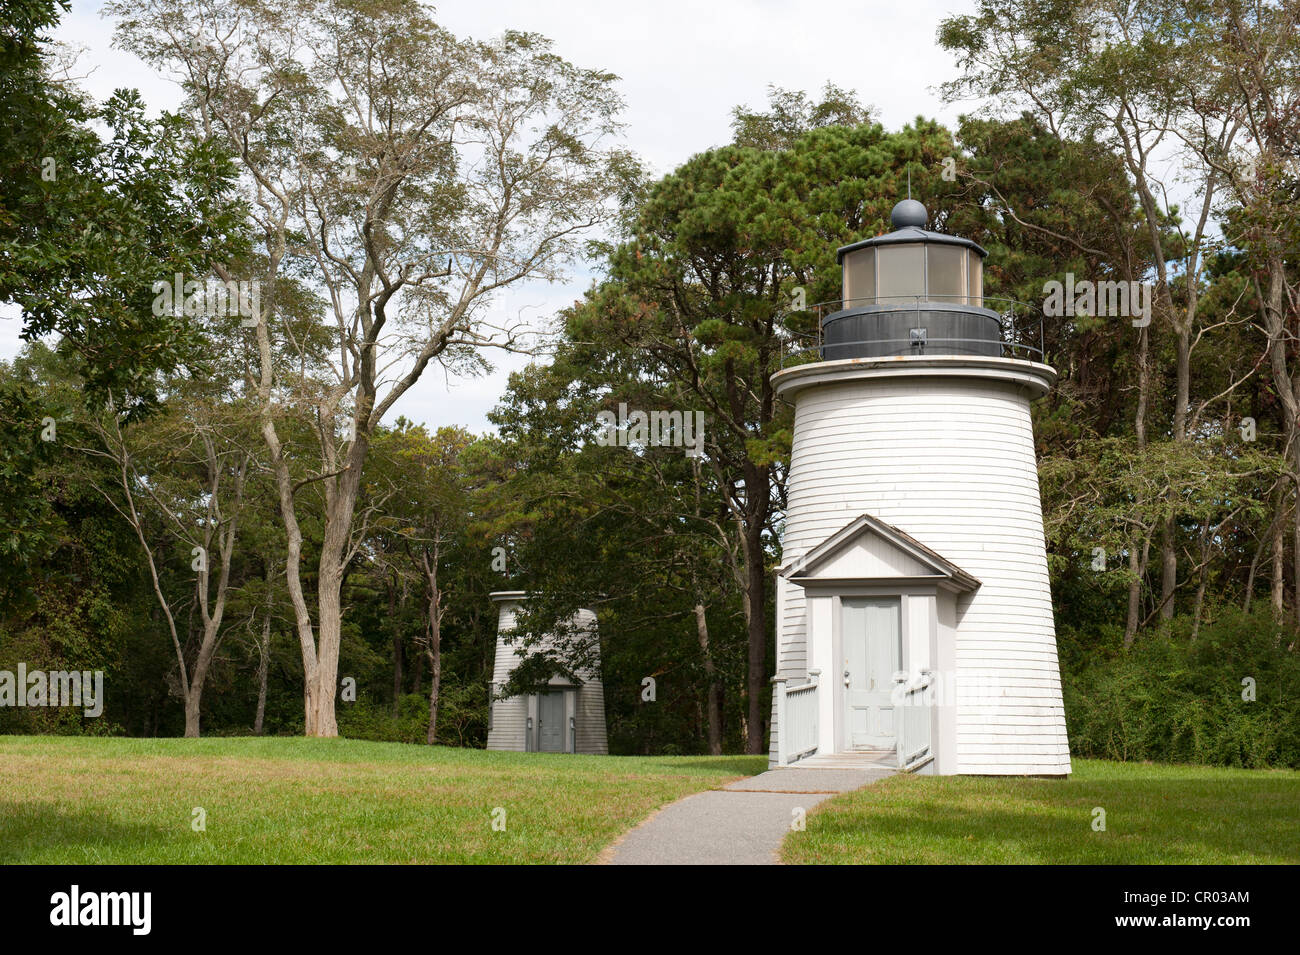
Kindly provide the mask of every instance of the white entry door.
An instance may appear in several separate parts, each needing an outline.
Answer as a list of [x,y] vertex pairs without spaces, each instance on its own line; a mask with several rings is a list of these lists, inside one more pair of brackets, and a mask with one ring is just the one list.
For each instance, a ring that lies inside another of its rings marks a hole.
[[893,676],[901,665],[901,610],[899,598],[842,598],[842,627],[844,706],[845,723],[844,744],[848,750],[891,749],[896,741],[895,709],[891,699]]

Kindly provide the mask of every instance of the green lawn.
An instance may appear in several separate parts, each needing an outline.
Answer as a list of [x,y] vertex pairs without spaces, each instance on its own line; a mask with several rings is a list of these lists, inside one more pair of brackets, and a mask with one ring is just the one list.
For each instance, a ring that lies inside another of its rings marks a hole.
[[[603,757],[502,753],[345,740],[273,739],[106,739],[0,736],[0,863],[571,863],[591,861],[609,843],[666,802],[766,768],[766,757]],[[193,808],[206,810],[206,831],[192,831]],[[493,809],[505,809],[505,831],[492,830]]]
[[[765,768],[766,757],[595,757],[500,753],[343,740],[271,739],[139,740],[0,736],[0,863],[587,862],[653,810],[683,796]],[[782,857],[788,863],[1300,863],[1300,773],[1077,761],[1070,780],[899,776],[823,803],[808,816],[807,830],[787,836]],[[194,807],[206,809],[206,831],[191,829]],[[1092,830],[1094,807],[1106,810],[1106,832]],[[493,809],[505,809],[505,831],[492,830]]]
[[[1225,864],[1300,863],[1300,772],[1251,770],[1074,760],[1074,774],[1067,780],[1008,778],[896,776],[874,786],[830,799],[808,814],[806,830],[786,836],[781,855],[786,863],[908,863]],[[1104,808],[1106,831],[1093,831],[1093,809]]]

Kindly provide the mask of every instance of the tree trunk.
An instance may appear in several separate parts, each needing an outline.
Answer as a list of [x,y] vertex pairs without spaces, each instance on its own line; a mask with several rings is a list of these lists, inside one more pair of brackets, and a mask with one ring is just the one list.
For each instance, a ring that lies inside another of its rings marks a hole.
[[[1149,536],[1141,543],[1142,553],[1139,557],[1137,541],[1135,537],[1129,547],[1129,565],[1131,577],[1129,587],[1126,625],[1123,643],[1126,648],[1131,647],[1140,623],[1140,604],[1149,546]],[[1149,352],[1149,327],[1143,327],[1139,332],[1138,357],[1138,398],[1134,416],[1134,427],[1137,446],[1140,451],[1147,446],[1146,419],[1150,387]]]
[[1197,572],[1198,580],[1193,609],[1193,624],[1190,638],[1193,643],[1198,638],[1201,622],[1208,577],[1207,569],[1209,564],[1210,546],[1210,525],[1208,519],[1202,526],[1201,533],[1200,564]]
[[1271,574],[1271,603],[1274,617],[1280,621],[1284,612],[1285,563],[1285,519],[1286,497],[1284,490],[1280,487],[1276,496],[1276,505],[1275,516],[1272,527],[1271,555],[1272,559]]
[[426,737],[427,745],[434,745],[436,741],[436,735],[440,688],[441,666],[440,641],[438,637],[431,635],[430,647],[428,653],[430,659],[431,683],[429,702],[429,719]]
[[198,738],[200,734],[200,697],[197,693],[191,692],[185,701],[184,708],[185,725],[184,732],[184,738]]
[[[1174,442],[1186,441],[1187,416],[1190,399],[1190,334],[1184,327],[1176,324],[1176,383],[1172,427]],[[1161,556],[1161,596],[1160,617],[1164,620],[1171,620],[1175,614],[1178,567],[1177,537],[1178,527],[1175,515],[1171,514],[1164,523],[1162,531]]]
[[1178,565],[1175,543],[1177,524],[1172,515],[1165,520],[1162,530],[1161,561],[1161,605],[1159,614],[1162,619],[1169,620],[1174,616]]
[[389,624],[393,629],[393,714],[395,718],[398,714],[400,698],[402,694],[403,672],[403,654],[401,629],[398,623],[396,608],[396,584],[391,578],[388,582],[388,594]]
[[[1261,295],[1265,324],[1268,335],[1272,384],[1281,403],[1289,469],[1293,480],[1300,479],[1300,467],[1297,463],[1300,453],[1300,400],[1290,376],[1287,351],[1293,338],[1287,323],[1288,289],[1285,262],[1276,237],[1270,236],[1267,243],[1269,254],[1267,295]],[[1271,601],[1274,618],[1280,621],[1283,615],[1285,598],[1284,541],[1285,514],[1287,503],[1286,491],[1279,485],[1275,501],[1272,534],[1272,550]],[[1300,507],[1296,507],[1295,521],[1300,525]],[[1300,613],[1300,590],[1297,594],[1297,613]],[[1300,541],[1300,526],[1292,534]],[[1300,566],[1300,552],[1293,556]]]
[[398,713],[400,700],[402,693],[404,676],[403,667],[403,649],[400,631],[396,631],[393,636],[394,671],[393,676],[393,712],[395,717]]
[[320,737],[337,737],[336,704],[339,658],[342,629],[342,592],[352,529],[362,470],[368,453],[369,435],[362,426],[370,414],[365,392],[358,399],[353,441],[348,447],[345,466],[334,484],[326,482],[325,523],[319,564],[318,585],[318,616],[315,670],[312,675],[306,735]]
[[[335,712],[342,615],[342,590],[361,475],[369,448],[369,415],[373,405],[373,391],[364,388],[358,396],[354,416],[354,434],[341,469],[321,481],[325,498],[323,537],[318,565],[317,602],[318,615],[314,632],[301,581],[302,534],[296,516],[295,487],[272,414],[270,342],[264,322],[257,325],[262,369],[259,386],[263,439],[269,451],[278,494],[278,504],[287,539],[286,581],[294,610],[304,668],[304,735],[311,737],[337,737],[338,731]],[[332,447],[322,464],[336,468]]]
[[439,552],[436,544],[431,557],[427,549],[422,552],[422,561],[425,572],[428,591],[428,627],[426,651],[430,666],[429,717],[426,738],[427,745],[435,745],[436,739],[441,677],[441,594],[437,584]]
[[205,630],[199,654],[190,677],[190,684],[185,696],[185,722],[184,737],[197,739],[200,735],[201,711],[201,700],[206,678],[216,646],[216,634]]
[[1149,353],[1149,328],[1145,327],[1140,330],[1138,353],[1138,398],[1134,416],[1135,436],[1139,450],[1145,448],[1147,443],[1146,424],[1146,417],[1149,400],[1150,384]]
[[264,621],[262,638],[259,649],[258,684],[258,697],[253,731],[254,735],[262,736],[264,729],[264,722],[268,684],[270,647],[271,637],[271,620],[269,612]]
[[722,755],[721,714],[721,686],[717,676],[716,665],[711,653],[705,606],[701,603],[696,603],[694,610],[697,626],[697,635],[702,654],[707,683],[707,697],[706,718],[708,749],[709,755]]
[[317,678],[317,660],[314,627],[302,585],[301,570],[303,540],[295,509],[293,481],[270,411],[270,351],[263,322],[258,330],[263,366],[263,385],[262,434],[270,455],[277,491],[277,503],[285,531],[286,550],[285,555],[286,584],[294,614],[304,672],[304,734],[310,736],[315,734],[316,705],[314,701]]
[[1149,535],[1142,540],[1140,556],[1136,540],[1130,548],[1129,561],[1131,576],[1129,588],[1128,612],[1124,640],[1124,648],[1131,647],[1135,639],[1136,632],[1140,624],[1140,601],[1142,584],[1146,574],[1151,540]]
[[1253,594],[1258,567],[1263,551],[1264,541],[1260,539],[1249,567],[1243,603],[1243,611],[1249,614],[1253,600]]
[[1294,605],[1293,612],[1296,624],[1300,624],[1300,488],[1298,486],[1293,504],[1293,531],[1292,535],[1293,557],[1293,585]]
[[764,753],[766,740],[764,704],[764,691],[767,685],[767,666],[766,662],[767,632],[765,612],[766,572],[762,535],[762,522],[750,520],[744,528],[746,575],[745,599],[747,606],[747,629],[748,641],[746,754],[757,755]]
[[1133,643],[1140,619],[1140,603],[1142,583],[1141,569],[1137,543],[1135,540],[1129,548],[1129,562],[1130,576],[1126,624],[1124,636],[1124,645],[1126,649]]
[[306,735],[314,737],[337,737],[338,733],[335,711],[339,652],[341,637],[341,575],[323,569],[320,576],[318,601],[319,609],[317,665],[310,678],[306,727]]
[[258,694],[253,731],[254,735],[259,736],[263,734],[266,701],[267,697],[271,640],[272,617],[274,598],[273,584],[274,578],[274,569],[271,560],[266,560],[265,568],[266,601],[261,639],[258,646],[259,652],[258,675]]
[[[179,683],[184,703],[184,737],[197,739],[201,730],[201,699],[207,673],[219,640],[244,488],[250,457],[246,454],[233,473],[232,495],[227,502],[230,517],[223,531],[218,504],[222,477],[227,473],[211,441],[205,437],[202,443],[206,453],[208,507],[200,551],[205,555],[195,582],[195,598],[190,607],[190,624],[185,647],[179,640],[175,618],[160,581],[154,549],[144,531],[144,523],[136,505],[134,492],[136,470],[119,424],[113,433],[100,429],[100,436],[108,446],[120,478],[126,509],[118,508],[135,532],[145,555],[155,596],[166,620],[176,656]],[[196,610],[201,614],[202,624],[198,655],[192,673],[187,666],[186,652],[193,639],[193,621]],[[210,593],[210,563],[214,538],[220,554],[220,565],[214,601]],[[175,520],[176,515],[163,505],[163,511]]]

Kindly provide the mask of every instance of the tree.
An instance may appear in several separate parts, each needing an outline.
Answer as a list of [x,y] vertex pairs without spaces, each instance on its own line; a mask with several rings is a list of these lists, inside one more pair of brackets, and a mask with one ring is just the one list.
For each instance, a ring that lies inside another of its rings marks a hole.
[[[1213,250],[1210,215],[1230,181],[1217,158],[1230,154],[1243,128],[1242,117],[1220,107],[1225,89],[1205,66],[1214,61],[1214,19],[1225,5],[1217,0],[1151,0],[1122,6],[1087,0],[1047,3],[1018,0],[982,0],[977,14],[946,18],[939,31],[940,45],[957,54],[965,75],[944,88],[949,99],[976,93],[1005,107],[1028,109],[1058,136],[1100,141],[1122,161],[1138,198],[1155,278],[1156,311],[1173,332],[1175,347],[1174,387],[1170,412],[1171,440],[1190,441],[1188,426],[1192,403],[1192,351],[1205,332],[1199,312],[1207,254]],[[1160,616],[1167,620],[1174,614],[1178,574],[1178,516],[1172,512],[1161,533]],[[1175,184],[1158,172],[1171,155],[1182,183],[1189,185],[1196,203],[1188,230],[1170,196]],[[1177,225],[1177,241],[1168,242],[1169,224]]]
[[[409,569],[417,574],[425,596],[424,618],[425,630],[417,642],[428,660],[430,680],[427,743],[431,745],[436,741],[442,674],[443,619],[445,614],[446,580],[441,574],[454,549],[462,546],[469,508],[463,456],[473,437],[462,428],[441,428],[432,436],[421,426],[413,426],[399,418],[398,428],[376,436],[374,451],[388,465],[378,477],[387,486],[380,491],[385,499],[384,516],[375,524],[392,548],[400,547]],[[395,555],[389,554],[390,565]]]
[[871,122],[871,110],[861,105],[854,91],[842,89],[828,82],[823,89],[821,102],[814,103],[804,91],[790,91],[770,84],[768,88],[768,106],[765,112],[752,111],[740,105],[732,110],[733,145],[766,150],[789,149],[798,138],[811,130],[834,126],[854,127]]
[[840,279],[834,256],[836,246],[880,231],[891,207],[905,191],[908,163],[919,163],[916,192],[929,198],[940,222],[951,206],[938,197],[937,158],[952,154],[951,137],[932,124],[923,124],[890,137],[877,126],[829,127],[807,131],[787,150],[767,151],[731,146],[698,155],[649,189],[628,222],[632,238],[609,253],[609,279],[591,292],[569,319],[568,336],[610,350],[629,350],[638,356],[621,378],[611,380],[610,406],[641,376],[658,383],[658,398],[683,411],[702,410],[708,424],[702,450],[737,531],[744,574],[743,603],[748,635],[747,752],[760,753],[765,745],[769,628],[769,556],[774,544],[774,518],[783,505],[785,460],[789,442],[789,408],[778,402],[771,380],[799,333],[807,333],[814,316],[790,309],[796,287],[803,289],[809,302],[839,297]]
[[90,719],[79,710],[48,708],[0,709],[0,726],[6,732],[82,732],[111,727],[119,731],[148,732],[148,706],[162,692],[167,661],[149,638],[149,613],[153,596],[140,573],[138,541],[94,487],[114,480],[114,473],[105,460],[89,459],[68,449],[87,440],[75,355],[58,354],[39,341],[26,346],[12,362],[0,362],[0,425],[7,441],[0,462],[0,667],[13,672],[19,663],[51,670],[105,670],[114,676],[102,714]]
[[[521,328],[489,315],[497,293],[518,282],[556,278],[578,251],[581,235],[608,218],[608,199],[625,188],[635,170],[626,153],[610,145],[620,104],[607,73],[576,68],[551,52],[542,36],[511,32],[492,42],[462,42],[437,26],[415,0],[292,0],[287,4],[220,0],[215,4],[153,0],[145,4],[112,3],[123,44],[180,78],[187,95],[186,114],[196,135],[234,150],[265,250],[261,307],[254,332],[262,361],[252,380],[286,530],[287,577],[304,664],[307,735],[336,736],[334,708],[341,632],[343,578],[358,546],[357,499],[372,438],[383,418],[434,362],[460,374],[485,368],[484,347],[518,348]],[[287,272],[303,274],[326,302],[324,323],[334,331],[330,375],[325,382],[273,371],[276,285]],[[304,482],[320,485],[325,505],[314,620],[302,582],[302,536],[297,509]],[[284,443],[281,422],[286,406],[297,404],[314,428],[310,476],[294,480],[291,462],[303,452]]]
[[[215,142],[193,139],[175,115],[148,119],[138,93],[121,89],[101,106],[90,101],[65,77],[55,77],[47,34],[68,4],[59,0],[18,0],[8,5],[0,33],[0,301],[21,308],[25,340],[57,333],[60,348],[79,356],[86,385],[97,398],[114,397],[118,407],[137,415],[156,401],[154,373],[172,371],[200,358],[187,316],[154,310],[153,281],[171,281],[173,274],[205,275],[212,262],[236,255],[243,246],[242,209],[233,192],[234,166]],[[98,123],[108,131],[106,140],[95,130]]]
[[[176,656],[179,685],[185,711],[185,737],[200,736],[202,693],[222,637],[237,539],[256,462],[249,416],[240,403],[228,401],[230,377],[177,383],[162,410],[142,422],[130,423],[114,408],[91,414],[89,423],[100,443],[79,450],[112,461],[117,487],[96,487],[132,528],[144,553],[153,589],[164,617]],[[191,591],[198,611],[197,634],[182,634],[174,595],[168,594],[174,575],[167,570],[180,557],[195,573]],[[187,659],[187,645],[197,644],[192,659]]]
[[[1292,482],[1292,582],[1297,594],[1294,612],[1300,623],[1300,373],[1292,357],[1293,343],[1300,327],[1298,304],[1299,281],[1287,263],[1300,241],[1297,160],[1300,156],[1300,83],[1296,80],[1300,57],[1300,10],[1293,4],[1225,3],[1224,22],[1204,44],[1211,54],[1206,62],[1215,100],[1226,117],[1241,125],[1249,145],[1237,151],[1216,151],[1206,156],[1231,190],[1226,230],[1233,245],[1243,251],[1257,307],[1266,333],[1269,382],[1280,404],[1283,443]],[[1273,556],[1273,611],[1278,618],[1283,614],[1284,496],[1280,493],[1271,531]]]
[[[669,707],[627,705],[640,697],[644,677],[664,678],[663,694],[700,720],[691,730],[703,752],[722,753],[727,726],[743,725],[743,708],[726,711],[726,702],[744,700],[744,638],[740,594],[745,578],[738,532],[713,471],[703,458],[673,446],[601,446],[597,419],[615,382],[619,398],[635,408],[659,408],[674,404],[634,350],[605,348],[604,344],[574,339],[561,344],[548,365],[533,365],[511,376],[508,393],[492,415],[501,439],[482,443],[502,465],[500,484],[484,488],[480,510],[488,525],[523,532],[510,538],[511,586],[534,595],[516,621],[515,650],[523,659],[507,692],[526,692],[556,675],[578,678],[596,662],[590,634],[565,627],[580,608],[597,610],[602,668],[614,743],[649,753],[658,734],[677,733],[660,714]],[[674,746],[688,745],[678,734]]]
[[[1129,283],[1140,280],[1151,268],[1144,221],[1122,161],[1098,141],[1068,139],[1048,127],[1040,118],[1028,113],[1008,121],[964,118],[958,136],[964,155],[954,178],[970,201],[992,213],[979,229],[965,229],[962,234],[977,235],[990,253],[985,265],[986,291],[1028,303],[1041,296],[1046,279],[1064,280],[1066,274],[1097,276]],[[1126,418],[1132,422],[1135,454],[1143,454],[1148,444],[1146,423],[1152,398],[1151,335],[1148,328],[1139,329],[1135,342],[1128,323],[1099,315],[1077,315],[1043,322],[1044,357],[1061,372],[1061,380],[1047,397],[1036,404],[1035,431],[1044,447],[1044,468],[1052,455],[1076,456],[1078,443],[1126,433]],[[1152,542],[1165,530],[1136,521],[1127,525],[1132,535],[1117,555],[1126,553],[1129,560],[1127,638],[1130,642],[1140,622],[1142,593]],[[1177,243],[1177,234],[1167,228],[1166,242]],[[1140,498],[1133,502],[1138,511],[1148,507]]]

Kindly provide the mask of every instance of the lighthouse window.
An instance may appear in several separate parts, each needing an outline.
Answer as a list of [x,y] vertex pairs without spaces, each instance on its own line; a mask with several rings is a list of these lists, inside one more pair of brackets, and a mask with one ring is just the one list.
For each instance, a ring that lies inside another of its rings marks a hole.
[[878,293],[883,304],[906,302],[924,295],[925,287],[925,246],[918,244],[893,245],[881,247],[879,253]]
[[873,304],[875,297],[875,249],[867,248],[850,253],[844,257],[844,295],[847,306]]
[[966,282],[963,272],[967,250],[959,246],[934,244],[928,247],[928,292],[931,299],[939,302],[957,304],[965,304]]

